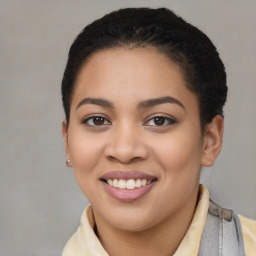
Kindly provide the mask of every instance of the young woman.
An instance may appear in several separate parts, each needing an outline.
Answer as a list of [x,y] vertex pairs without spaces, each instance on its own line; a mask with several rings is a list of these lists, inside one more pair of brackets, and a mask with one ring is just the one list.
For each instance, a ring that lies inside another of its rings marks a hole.
[[221,150],[223,131],[223,107],[227,96],[226,76],[223,64],[213,44],[206,35],[167,9],[130,8],[113,12],[87,26],[78,36],[70,48],[69,56],[62,83],[62,94],[66,119],[63,123],[63,134],[67,159],[66,166],[73,167],[79,186],[90,202],[81,217],[81,225],[65,246],[63,256],[80,256],[93,255],[97,256],[176,255],[215,255],[256,255],[256,222],[237,215],[210,202],[208,189],[199,183],[201,166],[212,166]]

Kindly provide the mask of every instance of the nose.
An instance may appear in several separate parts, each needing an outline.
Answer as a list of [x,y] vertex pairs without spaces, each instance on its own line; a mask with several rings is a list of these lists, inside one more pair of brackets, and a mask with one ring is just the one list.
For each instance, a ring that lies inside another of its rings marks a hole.
[[105,148],[105,155],[108,159],[113,161],[117,161],[124,164],[127,164],[135,161],[144,160],[148,157],[148,150],[143,138],[142,134],[138,130],[138,128],[129,126],[128,125],[124,125],[113,131],[111,136],[110,136],[108,145]]

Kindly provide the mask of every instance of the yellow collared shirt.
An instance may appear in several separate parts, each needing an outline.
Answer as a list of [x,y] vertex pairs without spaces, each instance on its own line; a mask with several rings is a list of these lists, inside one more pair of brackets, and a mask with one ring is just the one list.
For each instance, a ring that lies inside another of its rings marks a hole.
[[[70,239],[65,246],[63,252],[62,256],[109,256],[101,244],[94,232],[95,221],[94,220],[92,207],[89,205],[84,211],[81,217],[81,224],[77,230]],[[199,247],[202,234],[208,210],[209,202],[209,192],[207,188],[202,185],[200,187],[200,196],[199,200],[193,219],[189,228],[186,234],[174,255],[172,256],[185,256],[198,255]],[[241,224],[243,235],[245,251],[246,256],[256,256],[256,220],[252,220],[239,215],[239,217]]]

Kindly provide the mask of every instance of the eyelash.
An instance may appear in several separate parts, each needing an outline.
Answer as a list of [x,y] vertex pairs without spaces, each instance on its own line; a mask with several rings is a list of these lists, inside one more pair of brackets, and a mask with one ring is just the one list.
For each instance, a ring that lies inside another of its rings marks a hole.
[[[152,117],[147,121],[144,123],[146,126],[164,127],[175,124],[177,122],[174,118],[168,117],[162,115],[158,115],[153,117]],[[82,123],[87,125],[91,127],[103,127],[101,126],[111,125],[111,122],[105,117],[98,115],[93,115],[83,120]],[[158,125],[155,123],[154,124],[150,124],[151,121],[155,122],[159,121],[160,121],[160,125]],[[97,119],[99,119],[98,121],[104,123],[99,124],[95,124],[95,120],[97,123]],[[93,123],[91,124],[88,122],[92,121]]]
[[[149,119],[145,124],[148,126],[164,127],[171,125],[176,123],[176,120],[174,118],[168,117],[162,115],[159,115],[155,116]],[[149,125],[150,121],[156,122],[158,118],[159,119],[162,121],[164,121],[164,123],[160,125],[158,125],[154,123],[154,125]]]
[[[94,115],[92,116],[91,116],[83,120],[82,123],[87,125],[93,127],[93,126],[98,127],[105,125],[110,125],[111,123],[107,118],[99,115]],[[89,124],[89,121],[93,121],[92,122],[96,121],[97,118],[101,118],[99,119],[103,120],[104,123],[102,124]],[[105,123],[107,120],[107,124]]]

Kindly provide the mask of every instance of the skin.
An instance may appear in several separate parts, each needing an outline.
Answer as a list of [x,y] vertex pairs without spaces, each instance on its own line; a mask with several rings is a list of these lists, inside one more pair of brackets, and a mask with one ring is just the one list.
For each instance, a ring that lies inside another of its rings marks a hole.
[[[223,119],[218,115],[207,126],[203,134],[200,125],[198,100],[195,94],[188,90],[179,67],[166,56],[150,46],[146,48],[126,49],[120,48],[104,50],[92,55],[82,68],[77,78],[71,104],[70,122],[68,128],[65,120],[63,124],[63,134],[67,159],[70,159],[80,188],[93,206],[98,235],[99,239],[110,256],[123,255],[171,255],[175,252],[183,238],[192,220],[196,206],[199,186],[199,179],[201,166],[209,166],[213,164],[221,149],[223,130]],[[120,201],[110,196],[105,190],[100,177],[108,172],[117,171],[137,170],[157,177],[157,182],[149,192],[138,200],[129,203]],[[158,104],[150,107],[138,108],[140,103],[149,99],[161,98],[168,96],[174,98],[183,104],[169,103]],[[85,98],[100,98],[110,102],[112,107],[104,106],[88,103],[77,106]],[[96,125],[92,118],[88,120],[91,115],[102,116],[100,125]],[[157,123],[155,116],[164,117],[163,122]]]

